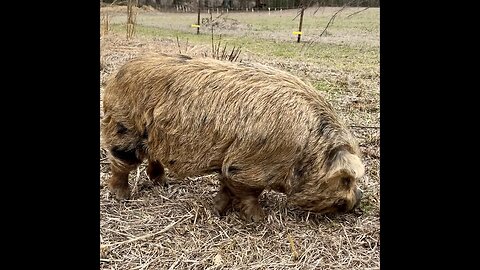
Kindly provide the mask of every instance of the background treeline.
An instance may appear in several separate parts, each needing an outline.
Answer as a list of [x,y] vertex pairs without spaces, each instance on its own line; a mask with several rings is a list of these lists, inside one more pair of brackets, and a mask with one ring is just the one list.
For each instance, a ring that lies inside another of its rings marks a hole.
[[[380,0],[200,0],[200,4],[202,8],[219,8],[240,9],[253,8],[257,9],[280,8],[286,9],[291,8],[297,8],[301,5],[310,6],[322,6],[339,7],[345,5],[355,7],[379,7]],[[198,0],[134,0],[135,4],[139,7],[146,5],[148,5],[158,9],[176,9],[176,10],[188,7],[191,10],[195,10],[198,5]],[[110,4],[125,5],[128,0],[101,0],[100,2],[104,4]]]

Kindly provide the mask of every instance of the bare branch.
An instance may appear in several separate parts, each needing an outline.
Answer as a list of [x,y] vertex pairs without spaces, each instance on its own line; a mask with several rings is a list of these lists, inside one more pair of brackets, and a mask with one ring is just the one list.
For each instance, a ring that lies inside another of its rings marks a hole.
[[[297,15],[291,20],[294,21],[301,13],[301,9],[297,12]],[[303,9],[304,9],[306,8],[301,8]]]
[[357,11],[345,17],[347,17],[348,18],[354,15],[364,11],[368,9],[369,9],[369,7],[365,7],[364,9]]
[[293,22],[301,13],[302,8],[304,10],[305,10],[309,7],[310,7],[313,1],[314,0],[310,0],[310,2],[305,6],[304,7],[303,2],[300,3],[298,7],[300,9],[297,14],[292,20]]
[[355,128],[370,129],[380,129],[380,127],[376,126],[365,126],[353,125],[348,126],[351,128]]
[[339,10],[334,13],[328,22],[326,26],[323,30],[322,32],[317,38],[313,39],[309,42],[308,43],[306,49],[303,51],[305,44],[302,48],[303,53],[307,51],[316,40],[322,36],[326,32],[328,28],[333,22],[337,15],[346,8],[354,1],[349,1],[349,2],[342,6]]
[[336,12],[334,14],[330,19],[326,26],[320,35],[320,37],[325,33],[330,25],[331,24],[332,24],[337,15],[346,8],[346,5],[343,6],[343,7]]

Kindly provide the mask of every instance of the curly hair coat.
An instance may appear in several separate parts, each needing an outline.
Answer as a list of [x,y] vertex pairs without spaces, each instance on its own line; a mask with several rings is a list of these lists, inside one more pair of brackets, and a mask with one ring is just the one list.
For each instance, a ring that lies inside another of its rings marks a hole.
[[112,175],[108,182],[110,190],[120,199],[129,198],[128,174],[144,160],[148,160],[147,174],[155,181],[161,183],[165,181],[164,167],[180,178],[214,172],[219,172],[222,185],[215,199],[215,210],[222,215],[232,206],[240,211],[241,216],[248,221],[259,221],[265,216],[257,198],[266,188],[285,193],[290,203],[307,210],[323,213],[349,211],[358,205],[362,194],[356,182],[365,173],[358,146],[353,136],[339,118],[330,104],[309,84],[286,72],[258,64],[233,63],[206,58],[192,58],[181,55],[150,54],[133,59],[124,65],[110,78],[104,92],[103,101],[104,117],[101,124],[102,144],[110,153]]

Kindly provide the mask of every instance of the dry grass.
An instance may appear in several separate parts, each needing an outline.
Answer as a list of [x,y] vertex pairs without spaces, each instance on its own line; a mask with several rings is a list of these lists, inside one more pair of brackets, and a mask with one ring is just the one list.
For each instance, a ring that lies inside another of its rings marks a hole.
[[[146,179],[145,166],[141,166],[131,177],[131,182],[134,186],[132,200],[120,203],[110,198],[108,193],[102,186],[101,195],[101,268],[122,269],[317,269],[361,269],[379,267],[379,239],[378,216],[373,215],[350,214],[342,216],[322,216],[286,207],[284,195],[272,192],[262,194],[261,202],[268,214],[267,220],[260,224],[246,224],[233,212],[220,219],[211,212],[212,200],[218,187],[218,181],[215,176],[170,181],[167,187],[154,186]],[[101,179],[103,184],[108,176],[107,160],[103,159]]]
[[[359,184],[364,191],[364,198],[358,212],[342,215],[319,215],[291,208],[285,204],[285,195],[273,192],[262,193],[261,202],[267,214],[267,220],[259,224],[247,224],[240,219],[236,212],[231,212],[221,219],[212,214],[213,199],[218,188],[218,180],[215,175],[184,179],[171,179],[166,187],[155,186],[149,181],[145,171],[145,163],[129,176],[132,189],[132,199],[124,202],[119,202],[111,198],[105,184],[110,172],[104,149],[100,149],[100,212],[101,254],[100,269],[380,269],[380,263],[380,191],[379,168],[380,161],[379,98],[379,77],[375,70],[361,69],[347,72],[341,69],[326,68],[315,62],[289,60],[278,58],[268,58],[242,51],[242,61],[262,62],[286,70],[311,81],[317,86],[326,86],[325,96],[338,110],[359,140],[367,169],[366,175]],[[102,90],[106,77],[129,59],[144,51],[154,51],[170,53],[178,53],[178,43],[172,39],[138,38],[127,41],[122,37],[113,33],[102,37],[100,81]],[[211,46],[191,44],[185,47],[185,54],[195,56],[210,55]]]

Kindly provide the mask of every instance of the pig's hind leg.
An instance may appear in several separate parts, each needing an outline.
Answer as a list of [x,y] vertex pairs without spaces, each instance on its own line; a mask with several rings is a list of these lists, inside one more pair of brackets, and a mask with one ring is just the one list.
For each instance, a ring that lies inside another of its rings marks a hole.
[[[240,213],[241,218],[248,222],[258,222],[264,219],[265,215],[264,211],[260,205],[258,199],[264,188],[254,184],[262,182],[260,181],[256,182],[252,176],[245,171],[237,171],[236,173],[221,179],[223,185],[221,190],[215,199],[219,199],[223,204],[216,203],[216,207],[223,206],[227,201],[227,195],[229,195],[230,200],[233,200],[233,205]],[[231,204],[229,200],[227,204]]]

